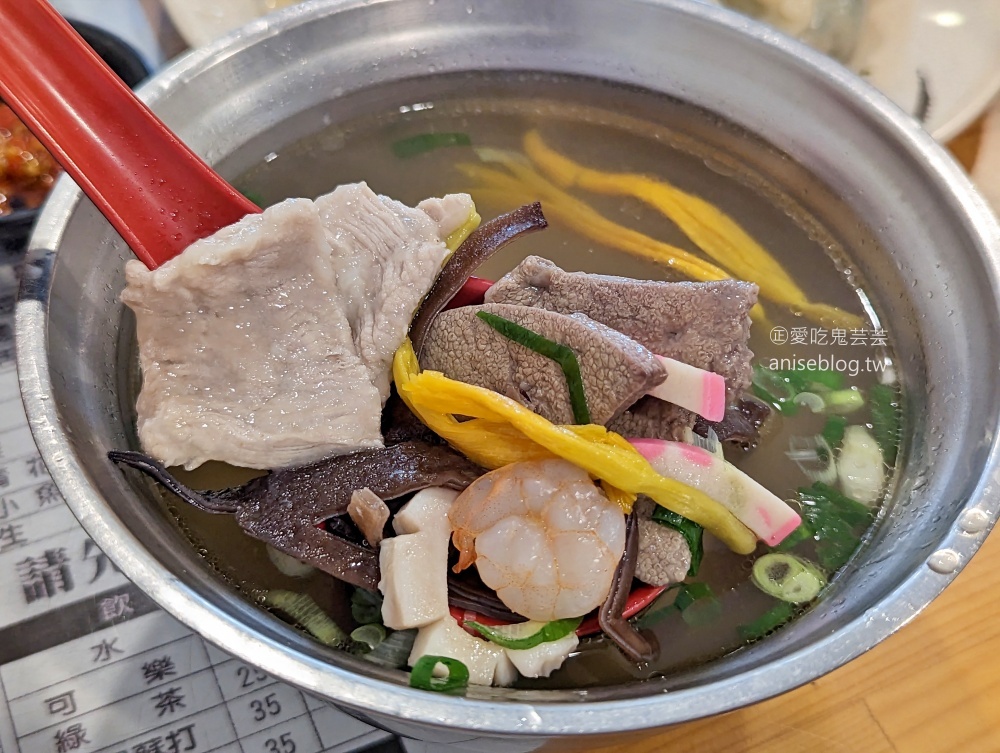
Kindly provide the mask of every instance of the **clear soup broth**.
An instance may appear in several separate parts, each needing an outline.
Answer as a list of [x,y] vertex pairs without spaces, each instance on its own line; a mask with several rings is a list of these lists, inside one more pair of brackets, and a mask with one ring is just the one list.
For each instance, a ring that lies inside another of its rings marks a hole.
[[[492,150],[522,151],[523,135],[536,128],[552,148],[589,167],[617,173],[646,173],[702,198],[728,214],[773,255],[811,300],[833,305],[864,320],[850,331],[795,315],[786,307],[762,297],[767,320],[753,322],[750,345],[757,364],[783,371],[815,358],[814,368],[839,374],[843,389],[856,388],[865,399],[840,422],[877,430],[871,395],[876,385],[892,383],[891,333],[885,333],[848,260],[873,242],[834,195],[781,153],[713,115],[658,95],[592,81],[527,75],[439,77],[348,96],[313,114],[314,134],[276,149],[281,133],[248,145],[222,165],[239,189],[265,207],[292,196],[317,196],[343,183],[365,180],[374,190],[413,206],[425,197],[469,191],[484,220],[540,198],[530,189],[505,194],[486,190],[460,168],[464,163],[489,164]],[[661,646],[659,660],[637,668],[603,637],[583,640],[577,653],[547,680],[519,680],[520,687],[583,687],[652,677],[716,658],[748,643],[748,626],[774,610],[777,602],[750,582],[751,564],[768,549],[762,544],[753,556],[737,556],[706,534],[703,564],[692,581],[709,585],[713,597],[682,613],[671,606],[678,590],[668,590],[647,611],[644,624]],[[350,627],[349,588],[317,570],[305,580],[285,577],[271,563],[263,544],[244,535],[230,516],[207,515],[169,498],[164,501],[186,536],[231,585],[248,596],[274,587],[307,592],[340,624]],[[657,280],[683,279],[664,266],[581,234],[573,217],[551,212],[549,228],[512,243],[476,273],[495,280],[532,253],[549,259],[565,269]],[[773,409],[754,451],[726,450],[728,459],[781,498],[797,500],[797,490],[814,483],[789,451],[799,439],[824,435],[831,414],[800,405],[791,416]],[[614,223],[702,256],[702,252],[668,219],[644,202],[571,189],[572,194]],[[194,488],[219,488],[247,480],[253,472],[211,464],[179,476]],[[891,463],[886,463],[883,491],[868,517],[873,526],[892,484]],[[821,544],[810,537],[790,551],[812,560]],[[425,149],[412,146],[424,134],[453,134],[424,142]],[[851,548],[862,545],[865,527],[854,531]]]

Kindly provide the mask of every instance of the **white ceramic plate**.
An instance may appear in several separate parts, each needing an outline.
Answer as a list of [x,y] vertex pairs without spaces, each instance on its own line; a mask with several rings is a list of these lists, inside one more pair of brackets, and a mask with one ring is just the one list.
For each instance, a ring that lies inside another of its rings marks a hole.
[[851,66],[905,110],[921,119],[929,132],[940,141],[946,141],[957,135],[981,113],[1000,89],[1000,0],[869,0],[868,16]]

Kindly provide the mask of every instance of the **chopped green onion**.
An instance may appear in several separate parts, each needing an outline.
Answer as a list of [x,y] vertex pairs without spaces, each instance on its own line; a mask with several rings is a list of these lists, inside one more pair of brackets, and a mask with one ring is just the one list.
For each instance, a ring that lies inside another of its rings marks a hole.
[[824,437],[820,435],[809,437],[791,437],[789,441],[789,448],[786,452],[786,456],[795,463],[807,478],[815,482],[831,483],[837,479],[837,465],[834,459],[832,450]]
[[285,613],[320,642],[329,646],[340,647],[348,642],[348,636],[318,605],[309,595],[284,590],[269,590],[264,596],[264,604]]
[[822,503],[829,506],[836,511],[839,517],[853,527],[859,527],[866,528],[872,519],[872,511],[868,507],[825,484],[816,483],[811,487],[799,490],[800,496],[804,504],[815,503]]
[[821,435],[831,450],[836,451],[842,443],[847,423],[847,419],[844,416],[834,415],[828,417],[821,432]]
[[788,536],[771,549],[774,551],[787,551],[793,548],[800,543],[814,538],[814,533],[807,522],[803,521]]
[[759,557],[754,563],[752,571],[752,579],[755,585],[767,594],[786,602],[796,604],[808,602],[815,598],[826,584],[826,577],[817,566],[803,559],[787,553],[772,552]]
[[396,630],[389,634],[387,638],[369,651],[363,654],[363,659],[382,666],[392,668],[401,668],[407,665],[417,634],[417,629]]
[[350,638],[356,643],[366,644],[370,649],[374,649],[386,639],[387,635],[387,631],[383,625],[376,623],[372,623],[358,627],[350,634]]
[[786,370],[774,372],[788,380],[800,392],[820,387],[829,390],[838,390],[843,387],[844,379],[843,373],[827,369],[805,369]]
[[823,397],[813,392],[800,392],[793,398],[793,402],[797,405],[806,407],[813,413],[822,413],[826,408],[826,403]]
[[756,363],[753,368],[752,389],[756,396],[772,405],[785,415],[795,415],[799,405],[805,405],[814,412],[826,411],[845,413],[858,409],[864,404],[863,396],[856,387],[843,388],[844,375],[838,371],[814,369],[773,370]]
[[393,152],[397,158],[409,158],[441,148],[457,146],[471,146],[471,139],[467,134],[456,132],[447,132],[443,133],[428,133],[420,134],[394,142],[391,146]]
[[717,619],[722,614],[722,605],[708,584],[699,582],[681,584],[680,588],[674,601],[674,606],[680,611],[682,619],[691,627],[701,627]]
[[[449,693],[465,689],[468,685],[469,679],[469,671],[465,664],[459,660],[442,656],[425,655],[418,659],[411,671],[409,682],[411,687],[438,692]],[[443,664],[448,671],[448,676],[444,678],[435,677],[433,673],[438,664]]]
[[673,584],[667,588],[641,616],[639,616],[635,623],[637,628],[644,629],[660,623],[667,617],[677,612],[675,605],[676,596],[674,592],[679,590],[681,584]]
[[259,207],[264,207],[264,201],[262,195],[256,192],[250,191],[244,191],[240,193],[242,193],[245,198],[252,202]]
[[798,489],[802,505],[800,514],[813,532],[816,543],[816,556],[819,562],[827,571],[832,572],[844,565],[860,544],[860,536],[872,521],[872,510],[823,483],[815,483],[811,487]]
[[354,619],[359,625],[364,625],[382,622],[382,608],[383,598],[380,593],[357,587],[351,595],[351,611]]
[[708,584],[700,582],[682,583],[674,600],[674,605],[679,611],[683,611],[696,601],[700,599],[713,597],[714,593]]
[[475,621],[465,621],[464,626],[473,629],[491,642],[506,649],[519,650],[534,648],[542,643],[555,641],[563,638],[576,630],[582,622],[582,618],[567,618],[543,623],[535,621],[497,626],[488,626]]
[[897,392],[889,385],[879,384],[872,387],[869,392],[871,404],[872,422],[873,433],[886,462],[890,467],[895,464],[900,438],[900,404]]
[[828,411],[832,413],[843,414],[854,412],[864,406],[865,402],[864,397],[860,390],[856,387],[850,387],[846,389],[829,392],[824,395],[824,400]]
[[795,606],[787,602],[778,602],[765,614],[749,623],[739,626],[738,630],[742,639],[748,642],[758,640],[766,636],[791,619],[795,614],[796,610]]
[[790,378],[758,364],[753,365],[752,390],[757,397],[769,403],[785,415],[791,416],[797,414],[798,406],[792,401],[799,390],[794,387]]
[[697,601],[681,612],[681,618],[690,628],[702,628],[720,619],[723,613],[723,607],[721,602],[713,596]]
[[682,619],[691,627],[701,627],[716,619],[721,615],[722,607],[721,603],[715,596],[710,586],[701,582],[673,584],[636,621],[636,627],[643,629],[654,626],[672,615],[679,613]]
[[687,576],[692,577],[697,575],[703,556],[703,527],[696,523],[657,504],[651,518],[656,522],[676,530],[684,537],[691,553],[691,562]]
[[571,406],[576,424],[589,424],[591,420],[588,406],[586,400],[580,367],[575,353],[571,348],[548,339],[510,320],[485,311],[480,311],[475,315],[503,336],[537,353],[554,361],[560,365],[567,381]]

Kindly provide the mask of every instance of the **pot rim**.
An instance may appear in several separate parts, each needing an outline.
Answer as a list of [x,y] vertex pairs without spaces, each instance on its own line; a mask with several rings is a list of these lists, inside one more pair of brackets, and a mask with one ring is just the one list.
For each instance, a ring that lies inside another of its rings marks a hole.
[[[17,359],[22,394],[31,429],[51,476],[89,535],[103,548],[115,547],[122,571],[166,611],[211,642],[279,678],[356,711],[385,714],[407,722],[473,732],[531,736],[580,735],[634,731],[728,711],[746,704],[748,694],[756,701],[777,695],[825,674],[868,650],[907,622],[948,585],[982,543],[982,537],[964,536],[952,528],[933,548],[955,550],[960,565],[944,575],[921,567],[863,614],[826,637],[765,666],[739,672],[719,682],[638,698],[585,702],[492,701],[430,693],[369,677],[305,656],[271,638],[257,634],[194,592],[160,563],[115,515],[106,509],[98,491],[90,484],[60,421],[47,360],[47,294],[52,261],[69,217],[83,196],[74,183],[64,177],[53,192],[32,236],[16,315]],[[919,125],[878,92],[833,61],[768,28],[723,9],[691,0],[632,0],[639,5],[667,7],[720,24],[730,33],[746,34],[838,92],[869,119],[873,128],[892,133],[898,145],[924,164],[924,173],[944,192],[951,195],[997,289],[1000,225],[961,169]],[[321,15],[393,0],[313,0],[259,20],[177,60],[139,89],[139,95],[154,108],[163,95],[217,62]],[[962,510],[976,507],[988,515],[990,529],[1000,512],[1000,498],[993,487],[1000,463],[999,440],[993,439],[982,475]]]

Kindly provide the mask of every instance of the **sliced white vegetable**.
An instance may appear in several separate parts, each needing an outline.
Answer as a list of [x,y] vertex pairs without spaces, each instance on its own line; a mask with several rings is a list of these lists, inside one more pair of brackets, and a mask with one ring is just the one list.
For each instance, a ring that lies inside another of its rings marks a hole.
[[848,496],[866,505],[871,505],[880,500],[885,483],[886,473],[882,454],[875,439],[864,426],[846,426],[837,465],[842,490]]
[[[474,637],[461,628],[449,614],[444,618],[419,629],[414,645],[409,657],[409,663],[411,667],[424,655],[444,656],[460,660],[469,670],[471,684],[492,685],[503,650],[484,640]],[[442,676],[446,673],[443,667],[436,667],[434,673],[438,676]]]
[[310,575],[315,569],[315,568],[289,555],[274,548],[270,545],[266,545],[267,555],[274,566],[284,575],[295,578],[301,578]]
[[519,650],[504,649],[507,656],[522,676],[533,678],[540,677],[548,677],[551,673],[559,668],[579,644],[579,639],[575,632],[557,640],[540,644],[534,648]]
[[393,526],[399,535],[385,539],[381,542],[379,554],[381,577],[378,587],[384,596],[382,611],[383,622],[387,627],[398,630],[426,625],[448,616],[447,566],[448,544],[451,534],[448,511],[458,492],[442,488],[429,488],[419,492],[394,516]]
[[756,481],[735,467],[702,448],[684,443],[653,439],[631,439],[629,440],[660,474],[683,482],[701,491],[727,508],[765,543],[772,546],[786,538],[802,521],[795,510]]
[[381,577],[378,587],[383,596],[382,616],[385,626],[397,630],[427,625],[449,615],[447,585],[447,539],[443,539],[438,532],[425,531],[384,539],[380,545],[379,558]]
[[825,403],[827,412],[842,415],[857,411],[865,405],[864,396],[857,387],[853,386],[847,388],[824,393],[823,399]]
[[435,487],[419,491],[393,516],[393,527],[397,534],[408,534],[427,531],[436,532],[446,538],[451,537],[451,525],[448,519],[448,511],[460,492],[450,489]]
[[724,418],[726,406],[726,389],[725,380],[721,375],[691,366],[677,360],[661,356],[656,356],[666,368],[668,375],[666,380],[652,389],[647,394],[690,410],[710,421],[720,421]]
[[505,651],[501,650],[496,666],[493,681],[493,686],[504,687],[510,687],[518,678],[518,672]]

